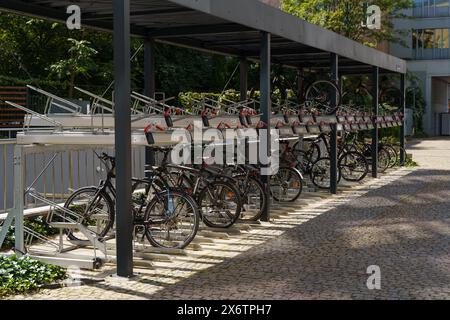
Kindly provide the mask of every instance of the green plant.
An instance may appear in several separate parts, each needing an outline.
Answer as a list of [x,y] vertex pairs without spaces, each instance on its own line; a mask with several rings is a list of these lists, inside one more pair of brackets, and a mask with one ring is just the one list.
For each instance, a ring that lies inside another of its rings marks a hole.
[[[35,217],[24,221],[24,226],[46,237],[49,237],[58,234],[58,230],[49,226],[45,221],[43,217],[39,216],[40,217]],[[11,249],[14,245],[14,230],[15,230],[14,226],[11,226],[8,232],[4,242],[0,250],[4,250]]]
[[92,57],[98,54],[96,50],[90,47],[91,43],[85,40],[78,41],[78,40],[69,38],[68,40],[72,45],[68,51],[68,58],[60,61],[50,66],[50,69],[52,73],[57,75],[59,79],[64,80],[69,90],[69,98],[73,98],[73,91],[75,84],[76,77],[79,75],[83,75],[88,78],[90,73],[95,69],[96,65]]
[[52,283],[58,280],[62,280],[66,278],[66,272],[63,268],[56,266],[47,264],[33,259],[29,257],[18,257],[14,255],[9,257],[0,256],[0,297],[15,294],[19,294],[39,289],[40,285]]

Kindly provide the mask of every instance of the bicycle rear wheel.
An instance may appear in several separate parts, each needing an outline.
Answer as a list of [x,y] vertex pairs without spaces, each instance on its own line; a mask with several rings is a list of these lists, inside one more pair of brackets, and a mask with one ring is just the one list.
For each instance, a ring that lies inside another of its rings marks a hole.
[[231,184],[225,181],[215,181],[208,184],[201,192],[198,199],[198,203],[200,207],[200,213],[203,221],[207,226],[217,228],[228,228],[232,226],[240,216],[242,208],[242,204],[239,190]]
[[178,190],[167,190],[153,198],[147,207],[144,215],[145,233],[147,239],[153,246],[163,248],[169,248],[184,249],[190,244],[197,234],[200,219],[198,208],[192,197],[185,193]]
[[389,152],[383,147],[379,149],[378,154],[378,169],[380,173],[384,173],[389,168],[391,161],[391,157]]
[[246,175],[240,175],[233,177],[236,179],[238,188],[241,192],[242,207],[241,218],[242,220],[255,221],[259,220],[267,205],[267,199],[264,188],[263,184],[257,179],[253,177],[249,177]]
[[341,175],[344,180],[352,182],[359,182],[363,180],[367,175],[369,171],[369,166],[366,158],[361,153],[357,152],[347,152],[342,155],[339,161],[339,166]]
[[[329,158],[321,158],[313,164],[310,176],[313,183],[317,188],[322,189],[330,189],[331,185],[330,160]],[[341,179],[341,173],[338,167],[338,184]]]
[[288,167],[283,167],[279,169],[278,173],[270,177],[270,188],[271,194],[274,200],[278,202],[293,202],[297,200],[300,196],[302,192],[303,188],[303,180],[301,174],[295,169]]

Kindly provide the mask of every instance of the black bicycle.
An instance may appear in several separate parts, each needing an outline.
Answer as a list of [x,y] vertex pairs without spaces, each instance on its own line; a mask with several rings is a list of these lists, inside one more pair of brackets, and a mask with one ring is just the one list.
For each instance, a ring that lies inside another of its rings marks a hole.
[[[197,205],[192,197],[183,191],[170,188],[158,170],[151,170],[146,179],[132,179],[133,184],[132,205],[129,212],[133,215],[134,237],[141,241],[146,237],[151,244],[156,247],[182,249],[188,246],[194,238],[198,230],[200,217]],[[115,207],[116,189],[112,181],[115,177],[115,158],[103,153],[99,158],[105,165],[107,169],[107,179],[101,181],[98,187],[85,187],[74,192],[65,203],[64,207],[74,212],[80,217],[77,222],[85,226],[101,241],[113,230],[115,213]],[[70,240],[81,241],[87,241],[82,235],[71,230],[65,230]]]

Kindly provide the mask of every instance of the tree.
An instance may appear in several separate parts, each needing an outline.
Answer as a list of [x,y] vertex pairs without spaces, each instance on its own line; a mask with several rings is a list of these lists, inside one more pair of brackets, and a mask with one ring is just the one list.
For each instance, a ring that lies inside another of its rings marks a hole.
[[402,32],[394,29],[392,19],[401,17],[405,18],[407,17],[399,10],[412,8],[414,4],[412,0],[375,0],[370,2],[370,4],[378,5],[381,9],[383,18],[382,22],[382,26],[380,30],[370,29],[362,25],[366,20],[367,15],[366,11],[367,3],[359,0],[284,0],[282,4],[282,9],[309,22],[331,30],[354,40],[365,44],[372,47],[376,46],[381,42],[386,41],[402,43],[400,37]]
[[75,84],[76,77],[79,75],[83,75],[89,77],[90,73],[95,69],[95,61],[91,58],[98,53],[96,50],[90,47],[91,42],[84,40],[79,41],[75,39],[69,38],[68,41],[73,45],[68,49],[69,58],[60,61],[50,66],[51,72],[57,75],[61,79],[65,79],[66,82],[69,89],[69,97],[73,98],[73,91]]

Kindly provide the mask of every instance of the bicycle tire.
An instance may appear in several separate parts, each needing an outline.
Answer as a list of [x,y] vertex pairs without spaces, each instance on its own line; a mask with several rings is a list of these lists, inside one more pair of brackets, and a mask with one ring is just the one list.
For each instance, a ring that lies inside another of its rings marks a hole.
[[[246,221],[258,221],[267,206],[267,198],[264,186],[260,180],[253,177],[249,177],[246,175],[238,175],[234,177],[238,184],[239,188],[241,192],[242,207],[240,219]],[[259,209],[257,208],[255,213],[252,214],[251,211],[246,208],[246,206],[251,207],[250,201],[246,201],[250,198],[249,192],[250,184],[252,184],[258,194],[253,196],[256,197],[257,195],[259,202]]]
[[[340,88],[332,81],[324,80],[319,80],[309,85],[305,92],[305,101],[317,102],[324,106],[328,107],[325,109],[326,113],[330,115],[335,113],[340,105],[342,100],[342,96]],[[325,85],[329,87],[329,92],[321,92],[316,88],[320,85]],[[331,95],[336,95],[336,106],[331,106],[332,102],[331,100]],[[319,99],[313,97],[313,90],[322,95]],[[325,97],[324,94],[329,95],[329,97]]]
[[[303,189],[303,179],[301,173],[296,169],[288,167],[282,167],[278,170],[277,174],[270,177],[270,189],[271,195],[274,200],[278,202],[293,202],[297,200],[301,196]],[[287,197],[282,199],[281,196],[281,192],[279,195],[273,192],[274,183],[272,182],[276,179],[278,179],[283,190],[283,195],[286,195]],[[295,178],[293,184],[294,184],[293,188],[294,192],[293,196],[288,197],[289,192],[285,190],[290,186],[290,182],[293,177]]]
[[[330,168],[330,164],[331,158],[321,158],[313,164],[310,176],[312,182],[317,188],[322,189],[330,189],[330,175],[331,177]],[[337,182],[339,183],[342,177],[339,166],[338,167],[338,177]],[[328,183],[322,183],[327,176],[328,178]]]
[[[240,191],[233,185],[228,182],[218,180],[210,183],[202,189],[198,197],[198,202],[201,218],[204,224],[213,228],[229,228],[239,219],[242,208],[242,203],[239,195]],[[224,213],[227,217],[224,218],[224,216],[220,210],[222,208],[216,208],[211,211],[215,211],[215,215],[205,211],[209,209],[206,205],[207,197],[210,197],[211,202],[215,202],[214,199],[217,199],[224,194],[223,190],[226,190],[226,199],[215,203],[220,204],[230,202],[235,204],[235,209],[230,209],[234,212],[232,212],[226,208]],[[214,196],[211,191],[218,189],[221,188],[219,194]],[[222,217],[223,223],[219,222]]]
[[[104,228],[99,232],[95,232],[90,229],[89,220],[93,213],[86,217],[88,220],[86,227],[91,230],[97,236],[99,241],[102,241],[103,239],[113,227],[115,218],[115,208],[114,203],[110,196],[105,192],[102,191],[97,195],[104,199],[105,202],[108,207],[108,220]],[[72,202],[83,193],[91,193],[94,195],[98,193],[98,188],[94,187],[84,187],[86,188],[81,188],[74,192],[65,202],[64,207],[72,211],[74,211],[81,206],[78,204],[73,204],[74,207],[71,207]],[[82,241],[90,242],[86,239],[82,239],[78,237],[74,234],[72,230],[65,229],[64,231],[70,241]],[[83,224],[84,219],[77,222]],[[98,199],[94,199],[95,201]]]
[[[160,248],[183,249],[187,247],[193,240],[198,232],[200,217],[198,207],[194,199],[186,193],[179,190],[166,190],[153,198],[148,205],[145,212],[144,219],[147,223],[145,227],[145,236],[152,246]],[[178,197],[176,205],[178,209],[181,200],[188,204],[189,207],[187,211],[180,214],[190,214],[193,218],[192,224],[191,224],[188,235],[179,241],[172,245],[168,245],[175,241],[166,239],[164,243],[156,237],[157,231],[155,230],[158,225],[168,229],[162,231],[167,237],[171,230],[181,230],[177,224],[174,228],[172,223],[177,223],[179,218],[179,214],[167,220],[164,218],[168,218],[163,214],[167,214],[166,207],[171,207],[166,203],[168,198],[170,200],[174,197]],[[162,219],[161,223],[149,222],[152,221],[151,217],[161,217]],[[151,215],[152,210],[163,211],[158,214]],[[173,229],[169,230],[169,229],[173,227]]]
[[[362,154],[358,152],[350,151],[352,152],[347,152],[342,155],[339,160],[339,171],[343,179],[350,182],[359,182],[363,180],[367,176],[369,172],[369,165],[366,157]],[[345,159],[349,160],[348,157],[352,157],[355,162],[356,160],[356,168],[361,167],[361,174],[355,177],[353,176],[353,172],[355,172],[355,163],[350,163],[342,164]],[[350,175],[347,175],[345,168],[348,168],[350,172]]]

